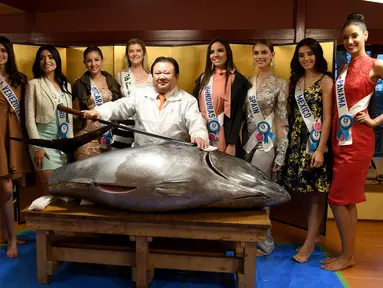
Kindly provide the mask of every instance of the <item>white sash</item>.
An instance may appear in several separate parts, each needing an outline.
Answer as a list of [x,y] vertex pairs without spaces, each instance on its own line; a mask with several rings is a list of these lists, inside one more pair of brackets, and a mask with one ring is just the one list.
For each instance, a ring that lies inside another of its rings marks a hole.
[[346,64],[343,69],[336,82],[336,98],[338,113],[338,119],[340,127],[336,135],[338,142],[338,146],[351,145],[352,143],[352,130],[351,128],[354,122],[353,117],[358,113],[364,110],[368,107],[373,92],[363,98],[359,101],[349,110],[348,107],[344,86],[347,73],[348,65]]
[[135,87],[136,83],[135,84],[135,79],[132,72],[131,71],[129,67],[128,71],[124,72],[121,72],[121,87],[123,96],[128,97],[131,95],[132,89],[133,88]]
[[217,115],[214,108],[212,93],[213,95],[212,83],[213,85],[213,74],[210,78],[208,85],[204,88],[203,93],[203,98],[205,102],[208,121],[208,127],[209,139],[212,146],[217,147],[218,147],[219,138],[218,137],[221,126],[223,125],[224,113],[221,113],[218,117]]
[[276,137],[272,132],[272,127],[274,116],[274,112],[272,112],[265,120],[257,101],[256,90],[257,88],[256,81],[257,75],[253,79],[253,84],[252,88],[248,91],[247,96],[253,117],[254,121],[256,125],[256,129],[250,137],[246,144],[244,145],[244,149],[248,154],[258,145],[260,146],[257,148],[266,152],[270,151],[274,146],[273,142],[275,141]]
[[295,99],[300,111],[302,117],[304,121],[310,135],[306,145],[306,153],[313,154],[316,150],[319,144],[321,135],[322,127],[321,118],[315,121],[314,115],[311,110],[304,96],[304,91],[296,84],[295,91]]
[[19,121],[20,121],[21,115],[20,104],[17,97],[11,88],[5,80],[1,74],[0,77],[0,88],[2,93],[5,97],[9,104],[13,109],[14,110]]
[[[101,106],[103,103],[102,95],[101,93],[91,78],[90,77],[91,88],[90,92],[94,99],[95,103],[97,106]],[[106,148],[108,144],[112,144],[114,142],[113,137],[111,130],[108,130],[108,131],[104,133],[100,139],[100,142],[103,147]]]
[[[56,111],[59,122],[58,130],[60,134],[60,139],[64,139],[67,138],[67,134],[69,129],[69,125],[68,116],[66,112],[57,109]],[[56,108],[58,104],[62,104],[64,106],[68,106],[68,100],[67,102],[66,100],[64,104],[65,96],[61,88],[57,91],[53,84],[45,77],[43,77],[43,80],[53,95],[56,102]],[[66,154],[61,151],[60,152],[62,154]]]
[[[57,109],[57,116],[59,120],[59,125],[60,139],[63,139],[67,138],[67,134],[69,129],[69,125],[67,119],[67,113],[63,111]],[[65,95],[64,94],[61,90],[58,93],[58,104],[65,106],[69,105],[66,103],[64,104]]]

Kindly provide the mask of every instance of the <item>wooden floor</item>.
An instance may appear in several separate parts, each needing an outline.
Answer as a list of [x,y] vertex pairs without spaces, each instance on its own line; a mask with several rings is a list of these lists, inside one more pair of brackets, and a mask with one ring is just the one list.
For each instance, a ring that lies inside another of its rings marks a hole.
[[[356,251],[357,265],[351,268],[344,270],[342,273],[351,288],[356,288],[362,287],[365,288],[376,288],[383,287],[383,221],[359,221],[357,228]],[[305,240],[306,231],[285,225],[277,222],[273,222],[273,234],[275,242],[301,243]],[[334,220],[327,220],[327,235],[322,237],[322,242],[327,252],[332,253],[338,253],[340,250],[340,240]]]
[[[357,228],[356,250],[358,265],[341,272],[351,288],[374,288],[383,287],[383,221],[359,221]],[[273,234],[275,242],[290,243],[301,243],[305,240],[306,231],[292,227],[273,221]],[[327,252],[332,253],[337,253],[340,249],[340,241],[334,220],[328,220],[327,225],[327,235],[321,239]],[[25,228],[25,225],[16,225],[16,229]]]

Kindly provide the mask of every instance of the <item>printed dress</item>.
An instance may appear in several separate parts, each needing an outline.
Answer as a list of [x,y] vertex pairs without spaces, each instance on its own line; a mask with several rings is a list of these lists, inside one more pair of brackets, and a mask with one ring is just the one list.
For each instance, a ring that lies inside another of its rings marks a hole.
[[[329,190],[329,179],[328,175],[329,167],[326,165],[329,163],[328,158],[328,153],[324,153],[324,164],[318,168],[311,168],[311,161],[312,155],[306,153],[306,145],[309,138],[309,133],[296,102],[295,97],[291,106],[291,108],[293,113],[290,126],[289,149],[288,147],[286,158],[286,165],[284,168],[282,180],[282,184],[289,190],[301,192],[320,192],[327,193]],[[320,82],[324,75],[310,87],[305,89],[304,96],[309,107],[314,115],[315,120],[319,118],[323,115],[322,97],[322,93],[320,89]]]
[[[97,138],[82,146],[77,149],[75,153],[76,160],[80,160],[106,152],[111,150],[111,145],[102,145],[100,142],[100,138]],[[95,121],[86,120],[85,128],[81,130],[74,136],[79,136],[101,128],[101,124],[99,122]],[[112,101],[112,93],[106,85],[99,90],[102,96],[103,102],[104,103]],[[95,107],[95,100],[93,96],[90,96],[88,102],[89,111]]]

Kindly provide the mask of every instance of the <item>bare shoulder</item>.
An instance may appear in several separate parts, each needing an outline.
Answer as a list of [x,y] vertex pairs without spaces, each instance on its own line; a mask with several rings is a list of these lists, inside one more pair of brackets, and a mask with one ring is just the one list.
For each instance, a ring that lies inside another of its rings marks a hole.
[[379,78],[383,78],[383,60],[381,59],[377,59],[375,62],[373,67],[374,75]]
[[333,88],[334,82],[332,78],[330,76],[326,75],[325,75],[321,81],[321,88],[327,90],[331,90]]

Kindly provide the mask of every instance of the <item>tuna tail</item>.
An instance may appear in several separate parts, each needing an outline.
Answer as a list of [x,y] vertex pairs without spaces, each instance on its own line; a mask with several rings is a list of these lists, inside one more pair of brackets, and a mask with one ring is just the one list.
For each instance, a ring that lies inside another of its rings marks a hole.
[[37,139],[17,138],[10,137],[12,140],[25,143],[32,145],[59,150],[65,153],[67,157],[69,163],[73,162],[75,161],[74,157],[74,153],[76,149],[89,142],[99,137],[109,130],[114,126],[108,125],[101,128],[83,135],[77,137],[71,138],[60,139],[50,140]]

